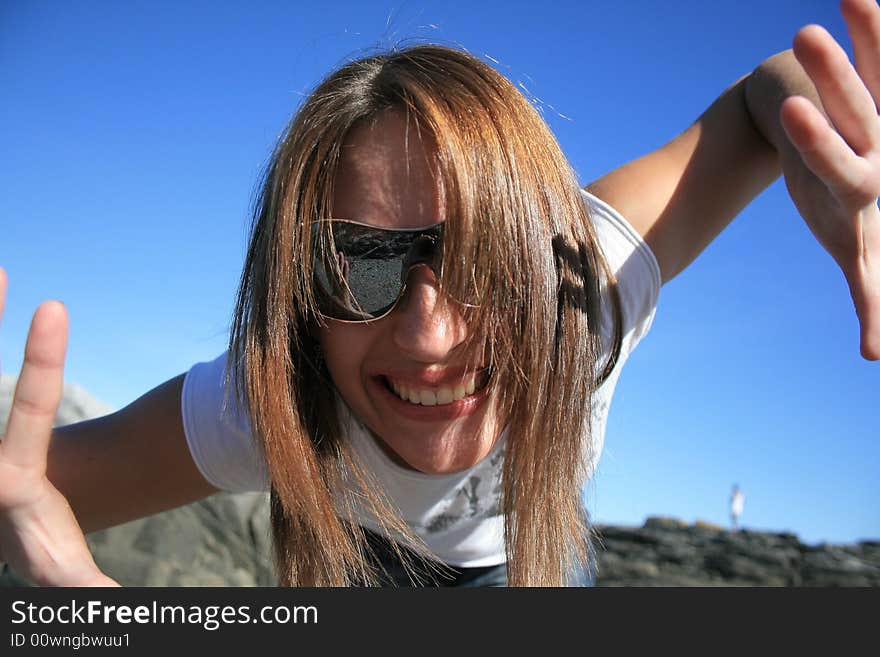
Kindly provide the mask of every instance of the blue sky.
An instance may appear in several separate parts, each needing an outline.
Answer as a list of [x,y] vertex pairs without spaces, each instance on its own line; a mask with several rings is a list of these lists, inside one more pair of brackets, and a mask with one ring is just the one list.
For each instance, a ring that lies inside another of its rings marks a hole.
[[[324,74],[346,59],[403,41],[438,41],[493,58],[498,69],[534,97],[583,183],[666,142],[688,125],[724,88],[775,52],[787,48],[798,26],[820,22],[851,49],[835,3],[827,0],[710,2],[685,1],[507,2],[334,2],[330,11],[318,3],[78,2],[3,1],[0,6],[0,262],[10,274],[9,299],[0,337],[3,371],[17,373],[30,315],[40,300],[57,297],[67,303],[72,325],[66,377],[118,408],[161,382],[223,351],[246,241],[253,187],[278,135],[301,100]],[[843,276],[808,232],[779,181],[754,202],[690,268],[662,290],[654,328],[625,368],[614,401],[600,470],[587,492],[590,507],[599,522],[637,524],[654,513],[726,524],[729,490],[737,482],[746,494],[743,526],[796,532],[806,542],[847,542],[880,535],[880,443],[876,423],[880,367],[860,359],[856,321]]]

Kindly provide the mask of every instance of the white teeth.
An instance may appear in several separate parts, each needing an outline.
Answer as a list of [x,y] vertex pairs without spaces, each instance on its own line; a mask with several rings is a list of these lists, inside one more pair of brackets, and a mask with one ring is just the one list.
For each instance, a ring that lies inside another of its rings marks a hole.
[[453,387],[445,386],[435,389],[410,387],[405,384],[396,382],[389,379],[388,382],[398,397],[411,403],[425,406],[446,405],[462,399],[474,393],[476,388],[474,378],[470,377],[464,381],[457,384]]

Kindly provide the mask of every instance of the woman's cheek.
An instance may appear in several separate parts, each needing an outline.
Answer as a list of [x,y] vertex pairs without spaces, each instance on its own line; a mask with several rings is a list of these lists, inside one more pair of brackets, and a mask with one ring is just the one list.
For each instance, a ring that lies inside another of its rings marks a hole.
[[370,351],[372,341],[368,327],[330,321],[327,326],[321,329],[320,340],[321,346],[328,369],[334,382],[349,404],[353,401],[350,398],[361,385],[361,374],[365,360]]

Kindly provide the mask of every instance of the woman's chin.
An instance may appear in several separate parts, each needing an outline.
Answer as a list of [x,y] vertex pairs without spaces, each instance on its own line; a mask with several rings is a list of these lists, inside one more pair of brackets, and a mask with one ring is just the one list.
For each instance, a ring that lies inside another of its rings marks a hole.
[[492,445],[478,449],[456,449],[435,451],[428,449],[423,451],[412,449],[412,445],[394,447],[387,442],[379,438],[380,445],[392,461],[404,468],[431,475],[439,475],[450,474],[466,470],[476,465],[486,457],[491,449]]
[[410,428],[405,431],[391,427],[386,423],[374,428],[375,440],[392,461],[405,468],[427,474],[441,475],[454,473],[469,469],[484,460],[494,446],[500,431],[495,431],[495,422],[481,422],[476,426],[471,426],[472,422],[462,421],[443,427],[433,427],[430,431],[424,426],[421,431],[415,432]]

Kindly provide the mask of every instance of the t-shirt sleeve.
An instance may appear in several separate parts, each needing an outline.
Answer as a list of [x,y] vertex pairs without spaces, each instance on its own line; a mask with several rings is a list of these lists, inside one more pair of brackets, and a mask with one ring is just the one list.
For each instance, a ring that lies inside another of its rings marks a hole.
[[[662,279],[655,256],[638,232],[610,205],[584,191],[599,244],[611,270],[616,276],[622,316],[622,342],[619,357],[610,375],[593,395],[590,417],[591,439],[586,446],[585,462],[587,479],[595,472],[604,443],[605,433],[612,397],[623,367],[629,356],[650,329],[655,313]],[[600,330],[602,345],[601,365],[605,363],[613,346],[614,322],[612,299],[606,287],[603,296]]]
[[194,462],[207,481],[219,489],[234,492],[263,491],[268,489],[265,463],[254,440],[248,415],[241,409],[231,387],[228,393],[225,383],[228,353],[224,353],[213,361],[196,363],[185,376],[181,400],[183,421],[186,438]]
[[[585,199],[589,206],[592,219],[602,251],[617,280],[617,288],[621,304],[623,342],[620,357],[620,365],[649,331],[655,314],[661,283],[661,275],[656,258],[645,241],[620,213],[600,199],[582,190]],[[603,310],[600,325],[604,349],[610,349],[614,323],[610,296],[606,293],[603,299]]]

